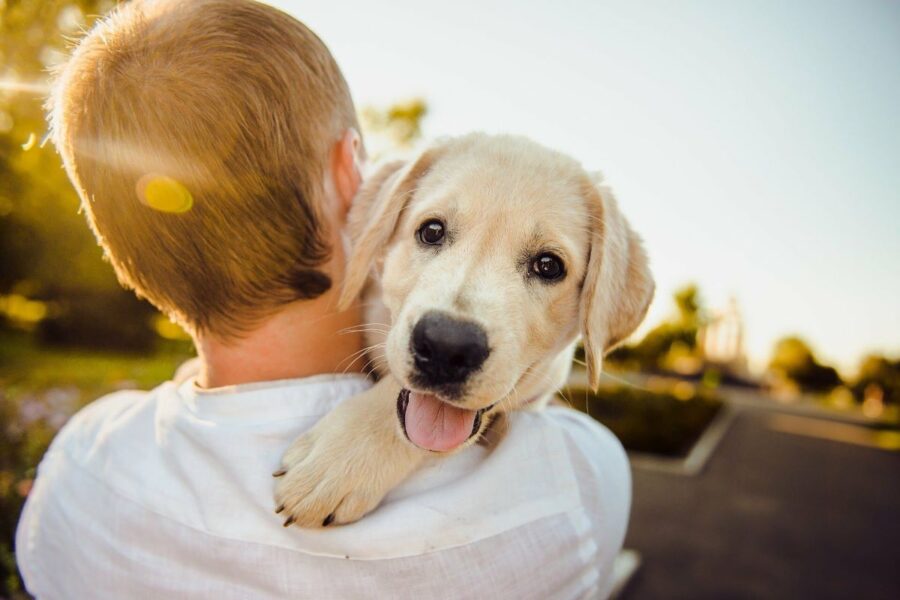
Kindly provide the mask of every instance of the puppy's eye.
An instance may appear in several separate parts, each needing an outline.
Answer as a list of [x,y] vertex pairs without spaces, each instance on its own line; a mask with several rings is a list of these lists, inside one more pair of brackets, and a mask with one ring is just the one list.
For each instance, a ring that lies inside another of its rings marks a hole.
[[445,227],[443,222],[437,219],[431,219],[424,222],[419,228],[416,235],[421,243],[429,245],[441,245],[445,236]]
[[551,281],[559,279],[566,273],[561,259],[552,253],[544,253],[535,258],[531,267],[534,274],[545,280]]

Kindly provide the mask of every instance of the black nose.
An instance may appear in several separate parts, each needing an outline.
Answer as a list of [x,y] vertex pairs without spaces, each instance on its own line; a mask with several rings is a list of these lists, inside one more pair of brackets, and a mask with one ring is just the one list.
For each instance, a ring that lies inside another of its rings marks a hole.
[[429,312],[422,316],[414,328],[412,334],[411,345],[415,365],[424,384],[434,386],[462,383],[473,372],[480,368],[490,353],[486,334],[480,326],[472,322],[459,320],[438,312]]

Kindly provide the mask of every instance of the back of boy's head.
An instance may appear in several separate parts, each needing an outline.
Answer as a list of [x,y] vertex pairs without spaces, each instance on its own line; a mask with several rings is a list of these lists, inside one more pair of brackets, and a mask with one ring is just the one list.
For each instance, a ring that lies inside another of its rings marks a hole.
[[353,103],[340,70],[324,44],[301,23],[273,8],[247,0],[200,0],[189,2],[139,2],[122,6],[88,33],[60,74],[49,104],[52,135],[93,229],[122,283],[192,330],[227,337],[241,334],[289,301],[319,297],[332,283],[321,268],[330,258],[330,239],[324,207],[325,175],[330,149],[347,128],[357,126]]

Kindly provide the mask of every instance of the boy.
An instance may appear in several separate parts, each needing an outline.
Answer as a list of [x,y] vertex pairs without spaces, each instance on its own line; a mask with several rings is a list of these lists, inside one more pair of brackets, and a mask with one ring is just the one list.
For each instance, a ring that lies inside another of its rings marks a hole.
[[[120,392],[91,404],[68,423],[45,456],[17,532],[17,556],[27,587],[40,598],[513,597],[577,597],[602,594],[609,589],[612,560],[623,539],[630,496],[627,461],[613,436],[586,419],[563,410],[513,417],[509,436],[491,456],[477,447],[425,468],[386,500],[386,508],[351,526],[315,531],[283,528],[273,510],[271,474],[288,444],[342,400],[369,387],[364,375],[352,372],[361,337],[345,331],[360,324],[359,307],[340,313],[334,307],[345,267],[341,231],[359,182],[363,151],[350,94],[338,67],[320,40],[300,23],[272,8],[246,0],[200,0],[192,2],[140,2],[122,6],[83,39],[59,79],[49,106],[53,136],[90,223],[122,282],[182,324],[195,340],[201,366],[197,376],[146,392]],[[422,518],[432,493],[456,493],[467,502],[456,519]],[[560,456],[537,456],[529,441],[542,434],[560,436],[566,447]],[[514,510],[489,513],[486,498],[502,492]],[[516,474],[517,482],[497,491],[497,470]]]

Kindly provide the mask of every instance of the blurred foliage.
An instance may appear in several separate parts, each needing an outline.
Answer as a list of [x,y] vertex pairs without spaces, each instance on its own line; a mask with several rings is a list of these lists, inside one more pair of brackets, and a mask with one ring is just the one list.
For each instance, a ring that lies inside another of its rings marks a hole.
[[705,310],[702,303],[698,287],[694,284],[689,284],[676,291],[673,296],[676,312],[673,318],[663,322],[651,330],[637,344],[621,346],[608,355],[607,361],[626,369],[653,372],[661,370],[668,370],[680,360],[689,357],[697,357],[697,333],[705,321]]
[[158,314],[150,304],[135,301],[131,295],[117,290],[73,290],[58,296],[52,311],[38,323],[36,331],[38,340],[45,344],[139,352],[144,352],[154,347],[158,341],[157,333],[152,326],[154,315]]
[[567,404],[589,415],[609,428],[628,450],[677,457],[685,456],[724,404],[719,398],[697,389],[689,382],[680,382],[668,393],[660,393],[628,386],[602,388],[595,394],[584,388],[567,388],[561,392],[561,397]]
[[[112,2],[95,0],[28,2],[11,0],[0,4],[0,82],[0,257],[0,294],[48,303],[47,322],[40,324],[41,339],[46,342],[149,351],[156,339],[150,321],[154,310],[120,287],[79,212],[79,201],[51,144],[40,143],[47,131],[42,104],[47,90],[49,71],[65,57],[67,39],[73,39],[99,15],[113,7]],[[30,329],[33,323],[4,311],[4,325]]]
[[378,160],[391,151],[408,149],[422,137],[422,122],[428,111],[427,103],[422,98],[413,98],[395,103],[385,108],[370,106],[365,107],[359,112],[360,123],[364,133],[366,146],[371,160]]
[[796,384],[801,390],[822,393],[827,392],[842,384],[841,378],[834,368],[820,363],[816,358],[807,343],[795,336],[780,339],[776,344],[769,365],[770,372],[778,379],[785,379]]
[[879,389],[885,403],[900,406],[900,359],[891,360],[883,356],[875,355],[869,355],[862,360],[853,390],[858,399],[863,399],[875,386]]
[[0,241],[4,258],[0,280],[0,294],[19,288],[28,296],[40,296],[50,286],[63,289],[88,287],[110,289],[118,288],[110,269],[102,264],[99,251],[79,212],[79,201],[61,166],[59,158],[50,144],[29,144],[29,139],[42,139],[47,131],[42,104],[47,88],[48,71],[59,63],[65,50],[64,36],[76,35],[79,28],[88,24],[86,14],[95,14],[109,4],[93,1],[71,2],[22,2],[10,1],[0,5],[0,63],[5,65],[0,77],[4,84],[0,94],[0,125],[0,169],[3,179],[0,195],[0,224],[4,234]]

